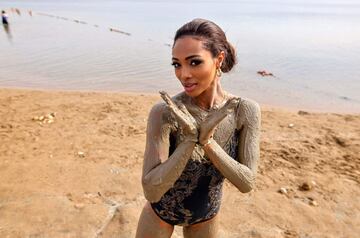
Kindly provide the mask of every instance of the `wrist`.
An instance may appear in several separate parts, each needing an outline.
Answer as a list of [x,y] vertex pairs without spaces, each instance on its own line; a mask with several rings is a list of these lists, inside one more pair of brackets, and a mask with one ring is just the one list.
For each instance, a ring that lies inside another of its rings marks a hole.
[[213,139],[211,136],[210,138],[206,140],[201,142],[199,140],[198,145],[201,146],[203,148],[207,147],[208,146],[212,143]]
[[199,143],[198,142],[191,139],[186,139],[184,140],[180,143],[185,143],[190,145],[191,144],[195,145]]

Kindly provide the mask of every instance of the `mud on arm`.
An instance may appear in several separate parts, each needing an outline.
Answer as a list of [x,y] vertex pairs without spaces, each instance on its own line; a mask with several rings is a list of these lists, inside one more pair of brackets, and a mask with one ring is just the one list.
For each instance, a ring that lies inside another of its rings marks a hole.
[[228,155],[213,139],[209,145],[204,146],[204,151],[216,168],[233,184],[242,192],[245,193],[251,191],[254,186],[257,168],[257,164],[259,157],[259,145],[261,112],[257,103],[247,100],[241,100],[238,110],[238,116],[237,127],[241,130],[240,135],[238,149],[238,161],[235,160]]
[[166,115],[166,104],[160,103],[153,107],[150,113],[147,126],[146,143],[143,166],[142,180],[142,184],[145,197],[149,202],[158,202],[164,194],[170,189],[181,174],[185,167],[188,160],[192,154],[196,142],[188,141],[181,142],[169,158],[169,149],[170,145],[169,138],[173,124],[171,123]]

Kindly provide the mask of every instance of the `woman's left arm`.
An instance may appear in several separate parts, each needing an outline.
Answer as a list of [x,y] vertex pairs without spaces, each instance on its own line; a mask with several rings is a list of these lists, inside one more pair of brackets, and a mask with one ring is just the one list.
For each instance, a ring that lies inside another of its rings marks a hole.
[[218,170],[233,184],[242,192],[245,193],[251,191],[254,187],[257,168],[257,164],[259,157],[259,147],[260,131],[261,113],[259,105],[254,101],[242,99],[239,105],[237,119],[238,127],[240,130],[240,135],[238,149],[238,161],[229,156],[220,145],[217,144],[215,140],[211,139],[211,143],[207,144],[203,148],[207,156]]

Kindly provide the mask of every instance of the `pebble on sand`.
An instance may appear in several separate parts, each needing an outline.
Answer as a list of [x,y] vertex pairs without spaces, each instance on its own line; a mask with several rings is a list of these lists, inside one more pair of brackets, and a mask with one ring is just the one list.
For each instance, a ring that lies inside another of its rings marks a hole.
[[86,206],[82,203],[77,203],[73,205],[75,206],[74,207],[77,209],[82,209]]
[[340,137],[334,135],[332,136],[335,142],[342,147],[346,147],[347,145],[346,140]]
[[288,192],[286,188],[282,187],[277,191],[282,194],[287,194]]
[[54,122],[56,114],[56,112],[53,112],[46,115],[36,116],[35,115],[32,119],[33,121],[37,121],[41,123],[40,124],[44,123],[48,123],[49,124]]
[[299,187],[301,191],[309,191],[313,189],[314,187],[315,185],[316,187],[316,182],[314,181],[305,181],[305,183],[304,181],[300,187]]
[[298,115],[309,115],[310,113],[309,112],[300,110],[299,112],[298,110]]

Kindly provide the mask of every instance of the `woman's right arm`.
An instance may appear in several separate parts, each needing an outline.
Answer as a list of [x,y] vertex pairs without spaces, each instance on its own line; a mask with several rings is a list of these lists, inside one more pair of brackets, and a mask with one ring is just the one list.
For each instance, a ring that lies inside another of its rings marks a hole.
[[195,146],[195,142],[186,140],[178,145],[170,157],[169,156],[169,151],[170,143],[169,141],[171,129],[171,123],[164,114],[167,109],[167,105],[164,103],[159,103],[154,106],[149,114],[146,137],[146,144],[143,167],[142,182],[145,198],[150,202],[158,202],[165,193],[172,187],[183,171],[186,165],[188,160],[191,156]]

